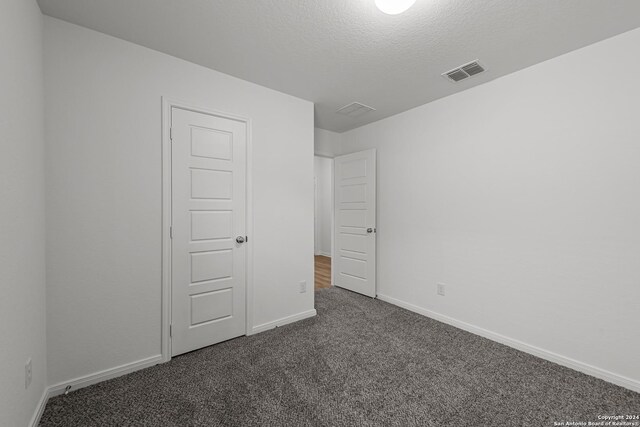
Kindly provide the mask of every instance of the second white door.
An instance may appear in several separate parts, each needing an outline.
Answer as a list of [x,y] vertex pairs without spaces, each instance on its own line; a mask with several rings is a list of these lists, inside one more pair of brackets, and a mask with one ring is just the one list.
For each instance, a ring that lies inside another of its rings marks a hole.
[[363,151],[334,158],[334,200],[335,242],[333,263],[334,285],[372,297],[376,295],[376,149]]
[[171,341],[172,355],[177,355],[245,334],[246,316],[245,294],[246,290],[246,124],[234,120],[173,107],[171,114],[172,234],[172,296]]

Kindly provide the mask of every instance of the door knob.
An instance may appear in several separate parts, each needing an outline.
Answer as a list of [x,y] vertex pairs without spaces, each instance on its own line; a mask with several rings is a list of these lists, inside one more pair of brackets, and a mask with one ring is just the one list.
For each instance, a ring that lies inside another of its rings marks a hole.
[[372,234],[374,230],[372,229],[374,228],[367,228],[366,232],[370,234],[371,232]]
[[245,242],[245,238],[242,236],[237,236],[239,237],[235,237],[237,238],[235,239],[238,244],[241,244]]

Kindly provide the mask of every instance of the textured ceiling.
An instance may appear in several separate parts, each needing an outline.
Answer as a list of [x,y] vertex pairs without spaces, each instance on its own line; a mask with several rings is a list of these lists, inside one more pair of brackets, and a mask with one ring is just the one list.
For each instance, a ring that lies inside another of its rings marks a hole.
[[[404,14],[391,16],[379,12],[371,0],[40,0],[40,7],[45,14],[99,31],[280,91],[315,102],[316,127],[342,132],[454,93],[598,41],[640,26],[640,0],[420,0]],[[485,73],[456,84],[451,83],[439,75],[446,70],[478,58],[489,70]],[[356,118],[335,114],[336,109],[354,101],[374,107],[378,110]]]

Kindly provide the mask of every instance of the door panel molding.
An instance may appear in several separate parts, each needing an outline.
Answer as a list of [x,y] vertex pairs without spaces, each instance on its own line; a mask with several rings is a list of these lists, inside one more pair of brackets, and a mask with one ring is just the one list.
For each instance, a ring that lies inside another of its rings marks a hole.
[[236,121],[244,123],[246,128],[246,189],[245,202],[246,230],[249,240],[246,244],[246,254],[245,333],[250,336],[253,332],[253,297],[254,293],[253,256],[253,197],[252,171],[253,167],[252,154],[252,127],[250,118],[227,113],[166,97],[161,97],[162,113],[162,200],[161,204],[162,212],[162,226],[161,235],[162,239],[161,296],[161,353],[163,362],[171,361],[171,339],[170,335],[171,323],[171,306],[172,248],[170,230],[172,222],[171,212],[172,208],[171,187],[172,183],[171,164],[171,112],[174,108]]

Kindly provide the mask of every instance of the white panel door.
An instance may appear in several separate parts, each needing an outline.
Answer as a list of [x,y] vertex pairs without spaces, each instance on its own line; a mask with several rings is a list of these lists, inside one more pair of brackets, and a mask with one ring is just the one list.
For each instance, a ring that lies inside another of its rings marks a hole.
[[172,355],[177,355],[245,334],[246,246],[244,242],[246,231],[246,125],[242,122],[176,108],[171,111],[172,241],[172,337],[171,341]]
[[334,285],[372,297],[376,297],[376,153],[374,149],[364,151],[334,158],[334,173],[335,243],[333,264],[334,272]]

